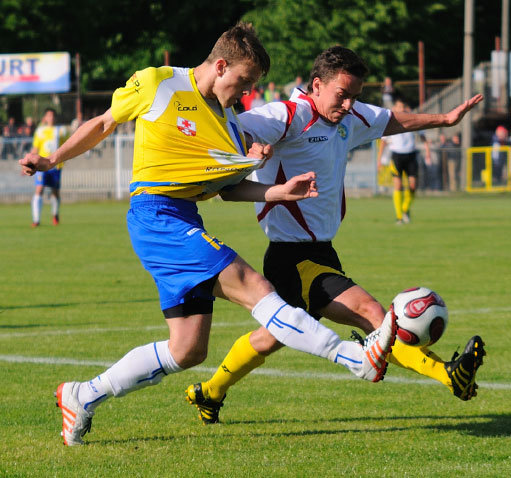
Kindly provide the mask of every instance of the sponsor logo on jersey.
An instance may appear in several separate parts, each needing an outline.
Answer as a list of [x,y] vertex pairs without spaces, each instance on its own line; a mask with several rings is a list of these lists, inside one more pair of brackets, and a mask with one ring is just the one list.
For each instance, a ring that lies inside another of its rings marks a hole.
[[179,101],[175,101],[174,105],[177,110],[180,111],[197,111],[197,105],[191,106],[186,106],[182,105]]
[[205,172],[243,172],[247,170],[245,168],[233,167],[225,167],[219,166],[211,167],[213,166],[209,166],[204,169]]
[[139,93],[140,87],[140,82],[137,77],[136,74],[136,73],[131,76],[130,81],[134,84],[136,93]]
[[187,136],[196,136],[196,123],[190,120],[182,118],[183,117],[177,117],[177,127],[179,131],[180,131]]
[[341,123],[337,128],[339,134],[344,141],[347,138],[348,134],[347,128]]
[[316,136],[308,138],[308,142],[311,143],[316,143],[321,142],[328,141],[328,137],[326,136]]

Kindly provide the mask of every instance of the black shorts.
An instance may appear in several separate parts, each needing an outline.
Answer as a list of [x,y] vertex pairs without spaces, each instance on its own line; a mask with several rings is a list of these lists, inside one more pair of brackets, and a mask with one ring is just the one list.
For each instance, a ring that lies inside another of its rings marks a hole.
[[417,152],[413,151],[415,152],[410,153],[406,153],[402,154],[393,152],[391,157],[392,163],[391,169],[392,175],[398,177],[402,177],[404,171],[408,177],[417,177],[418,173],[418,169]]
[[273,285],[280,296],[292,306],[305,309],[314,317],[318,319],[322,316],[318,311],[327,305],[340,294],[356,284],[352,279],[346,277],[336,252],[332,246],[331,242],[306,242],[300,243],[278,242],[270,242],[264,257],[264,275]]
[[213,311],[214,298],[208,299],[207,296],[213,296],[213,289],[219,274],[216,275],[199,284],[195,287],[186,295],[185,294],[184,302],[175,306],[162,310],[163,314],[166,319],[170,319],[178,317],[187,317],[191,315],[202,314],[211,314]]

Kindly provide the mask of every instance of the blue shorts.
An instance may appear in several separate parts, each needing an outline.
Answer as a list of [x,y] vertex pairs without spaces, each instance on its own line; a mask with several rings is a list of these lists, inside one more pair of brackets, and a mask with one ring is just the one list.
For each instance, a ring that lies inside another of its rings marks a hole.
[[161,310],[165,310],[183,303],[193,298],[214,300],[210,290],[202,291],[199,284],[215,276],[228,266],[236,257],[237,253],[217,239],[208,235],[204,227],[195,202],[158,195],[142,194],[131,198],[131,207],[127,214],[128,228],[133,247],[144,267],[152,276],[159,291]]
[[57,189],[60,189],[61,175],[61,169],[52,168],[51,170],[42,172],[40,171],[35,173],[35,186],[45,186]]

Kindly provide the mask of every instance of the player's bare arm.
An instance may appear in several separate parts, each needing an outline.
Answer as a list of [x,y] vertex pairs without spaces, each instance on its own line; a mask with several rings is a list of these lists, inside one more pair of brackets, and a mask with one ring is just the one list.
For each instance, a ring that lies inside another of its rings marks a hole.
[[242,181],[233,189],[229,191],[222,192],[221,196],[224,200],[231,201],[262,202],[289,201],[296,201],[312,197],[317,197],[318,193],[316,181],[316,175],[313,171],[299,175],[294,176],[285,183],[276,185],[268,185],[254,182],[246,179]]
[[46,171],[65,161],[73,158],[89,150],[95,146],[115,130],[117,124],[113,118],[109,108],[105,113],[90,120],[81,125],[66,142],[51,155],[45,158],[34,152],[28,153],[23,159],[19,160],[24,175],[32,176],[37,171]]
[[453,126],[459,123],[465,115],[468,112],[476,105],[482,101],[484,95],[478,94],[461,104],[449,112],[444,114],[417,114],[406,112],[393,112],[391,118],[388,123],[383,134],[386,136],[411,131],[441,127],[448,127]]

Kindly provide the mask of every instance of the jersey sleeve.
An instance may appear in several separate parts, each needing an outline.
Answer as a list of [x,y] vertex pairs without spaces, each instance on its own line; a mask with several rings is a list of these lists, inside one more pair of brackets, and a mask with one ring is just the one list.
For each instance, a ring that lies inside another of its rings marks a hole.
[[252,136],[254,142],[258,142],[264,144],[275,144],[281,139],[285,132],[288,119],[288,114],[285,104],[280,102],[272,102],[257,108],[252,109],[237,116],[238,117],[244,131]]
[[162,67],[158,68],[150,67],[133,74],[124,87],[117,88],[112,97],[111,112],[114,119],[117,123],[121,123],[133,120],[149,111],[154,99],[158,85],[164,79],[172,77],[173,73],[171,67]]
[[352,149],[358,146],[369,142],[375,139],[382,137],[384,131],[391,117],[391,111],[387,109],[359,102],[356,102],[353,107],[351,113],[354,116],[353,121],[353,133],[350,137],[350,141],[349,148]]

